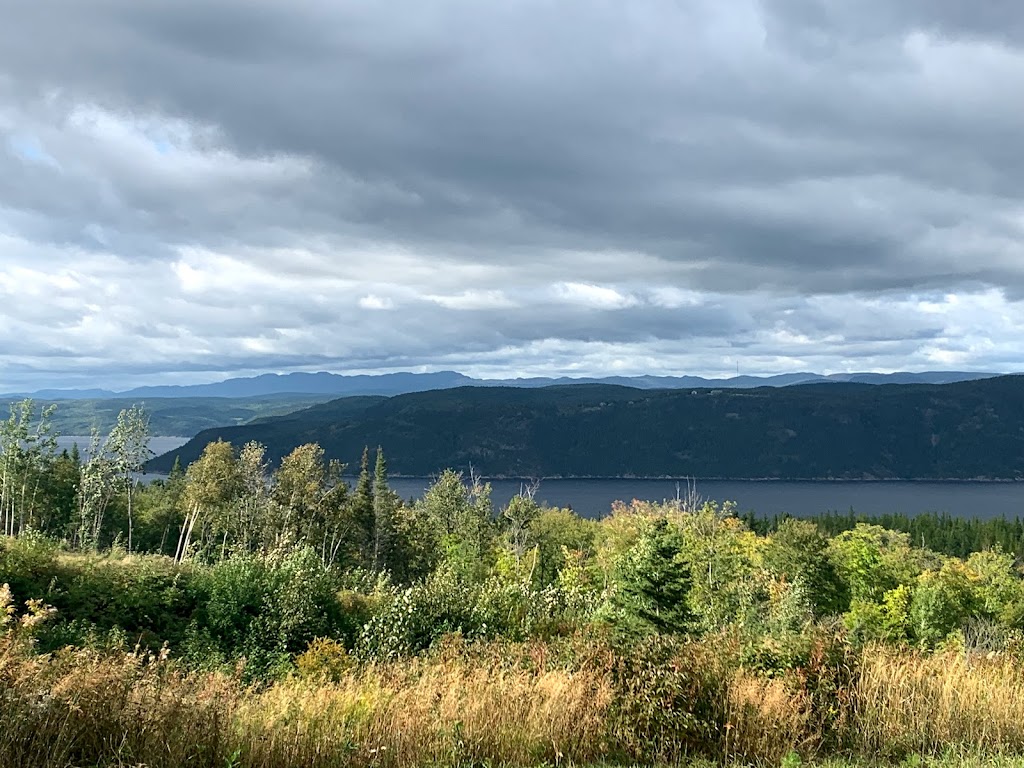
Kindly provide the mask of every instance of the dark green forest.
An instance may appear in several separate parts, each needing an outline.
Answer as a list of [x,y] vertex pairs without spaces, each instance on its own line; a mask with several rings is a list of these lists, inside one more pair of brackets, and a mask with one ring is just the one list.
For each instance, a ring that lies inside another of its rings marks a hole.
[[354,463],[364,445],[382,445],[389,454],[393,473],[428,477],[447,467],[474,469],[489,477],[667,477],[817,479],[1015,479],[1024,477],[1024,378],[1008,376],[983,380],[939,385],[876,385],[835,383],[743,390],[645,390],[603,385],[573,385],[537,389],[463,388],[403,395],[379,401],[341,399],[254,424],[205,430],[183,447],[150,463],[154,470],[167,471],[177,455],[185,464],[198,457],[208,442],[222,438],[239,445],[252,440],[265,445],[270,462],[276,462],[300,444],[316,442],[328,457]]

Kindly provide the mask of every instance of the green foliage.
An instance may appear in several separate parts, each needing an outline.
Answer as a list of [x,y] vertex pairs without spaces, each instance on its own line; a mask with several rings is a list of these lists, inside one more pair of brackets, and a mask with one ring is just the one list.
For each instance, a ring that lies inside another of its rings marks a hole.
[[45,596],[45,590],[56,569],[59,546],[55,541],[42,534],[29,531],[17,538],[0,538],[0,583],[8,583],[15,594],[24,595],[30,598],[41,598]]
[[538,548],[538,560],[535,578],[539,584],[550,584],[557,580],[559,573],[566,564],[566,553],[580,553],[587,557],[595,554],[595,538],[599,525],[596,521],[583,518],[567,509],[548,508],[540,510],[529,526],[529,541]]
[[397,496],[388,486],[387,464],[382,448],[378,447],[376,457],[372,490],[373,522],[373,543],[371,565],[373,570],[392,570],[397,564],[396,555],[398,551],[395,540],[396,531],[394,517],[399,501]]
[[469,640],[502,637],[519,640],[531,637],[542,637],[568,633],[587,623],[592,617],[599,603],[599,595],[587,585],[569,578],[564,583],[536,589],[527,581],[492,576],[480,582],[465,580],[457,570],[443,566],[422,582],[403,588],[386,587],[373,595],[380,607],[364,626],[356,646],[357,653],[364,658],[392,658],[413,654],[433,646],[445,637],[454,634]]
[[909,538],[906,534],[887,530],[876,525],[858,524],[851,530],[843,532],[831,540],[829,550],[832,563],[849,588],[851,600],[878,603],[886,592],[902,584],[911,584],[922,565],[921,555],[911,550]]
[[195,589],[199,598],[192,642],[204,655],[212,648],[227,658],[244,655],[256,671],[265,670],[289,655],[303,651],[315,638],[333,635],[342,623],[341,607],[336,598],[338,579],[313,550],[306,548],[277,557],[238,555],[196,572]]
[[828,540],[813,522],[793,519],[789,519],[780,523],[776,531],[769,537],[762,554],[765,566],[774,574],[791,582],[801,582],[817,617],[844,613],[849,603],[847,585],[840,577],[834,564],[828,557]]
[[918,577],[910,607],[910,617],[913,637],[923,646],[933,647],[948,638],[952,633],[963,629],[969,619],[978,613],[980,606],[971,575],[961,561],[947,561],[939,570],[927,570]]
[[681,633],[689,628],[693,618],[688,602],[691,586],[690,569],[684,551],[684,542],[681,533],[662,516],[649,522],[634,545],[627,551],[620,561],[617,588],[614,594],[614,602],[620,616],[622,628],[634,632]]
[[48,490],[54,477],[52,473],[56,459],[56,434],[52,422],[54,406],[42,407],[38,413],[33,400],[24,400],[18,403],[11,403],[9,419],[0,423],[0,535],[13,536],[29,528],[46,528],[50,517],[45,504],[50,501]]
[[688,602],[695,619],[695,627],[704,632],[714,632],[733,625],[745,623],[766,598],[764,579],[759,577],[759,540],[735,517],[733,505],[708,502],[696,510],[676,513],[676,519],[683,538],[684,555],[690,569],[692,581]]
[[360,471],[350,505],[352,524],[352,535],[363,563],[370,563],[372,559],[374,516],[373,483],[369,466],[369,447],[364,445],[360,465]]
[[966,561],[965,566],[969,578],[972,582],[977,608],[982,617],[996,621],[1008,627],[1017,628],[1024,626],[1024,584],[1017,569],[1014,556],[997,549],[972,553]]
[[[951,556],[966,558],[972,553],[998,548],[1019,558],[1024,558],[1024,522],[1018,517],[1011,520],[1003,518],[967,518],[932,512],[911,515],[894,513],[875,515],[856,514],[852,510],[844,514],[829,512],[815,516],[812,520],[825,535],[830,537],[852,529],[859,524],[875,525],[893,531],[905,532],[913,545]],[[785,515],[770,517],[760,517],[749,513],[743,516],[744,523],[764,536],[777,529],[789,517]]]
[[184,625],[197,605],[190,586],[191,573],[176,566],[166,558],[67,555],[60,552],[56,544],[39,536],[24,536],[14,540],[8,538],[0,549],[0,581],[9,581],[16,593],[52,604],[58,611],[57,620],[49,623],[41,639],[42,646],[50,648],[69,643],[84,644],[116,632],[130,642],[157,648],[163,641],[178,642],[183,636]]
[[480,579],[488,567],[487,556],[493,543],[495,531],[489,484],[482,484],[475,476],[466,481],[461,473],[445,469],[427,490],[417,507],[438,533],[444,562],[462,578],[473,580]]
[[300,677],[313,680],[326,680],[337,681],[344,675],[352,670],[356,662],[343,644],[330,638],[316,638],[309,646],[306,651],[296,657],[295,662],[296,669]]

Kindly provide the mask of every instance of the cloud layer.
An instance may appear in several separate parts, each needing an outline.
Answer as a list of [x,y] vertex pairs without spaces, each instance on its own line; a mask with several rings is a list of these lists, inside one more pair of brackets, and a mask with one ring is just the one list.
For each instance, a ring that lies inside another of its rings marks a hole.
[[643,373],[775,373],[795,370],[1022,369],[1019,339],[1024,337],[1024,108],[1024,11],[1008,1],[966,6],[952,0],[768,0],[508,1],[442,0],[294,0],[52,0],[12,4],[0,32],[0,388],[181,382],[266,370],[370,371],[453,368],[477,375]]

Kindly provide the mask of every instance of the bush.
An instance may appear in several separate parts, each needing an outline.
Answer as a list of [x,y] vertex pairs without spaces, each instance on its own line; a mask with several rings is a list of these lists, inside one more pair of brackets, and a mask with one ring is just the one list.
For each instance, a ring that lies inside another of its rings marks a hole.
[[27,531],[17,538],[0,537],[0,583],[8,583],[15,594],[38,598],[43,598],[56,569],[59,546],[54,540],[32,531]]
[[337,579],[312,550],[302,549],[280,556],[237,555],[197,573],[196,589],[200,597],[198,610],[190,632],[187,654],[193,661],[202,662],[205,658],[247,658],[249,674],[262,675],[304,649],[316,638],[333,635],[343,625],[341,607],[336,599]]
[[937,571],[927,571],[919,576],[910,606],[910,613],[913,635],[922,646],[933,648],[954,632],[962,629],[967,623],[971,616],[977,614],[980,606],[969,575],[959,561],[950,561]]

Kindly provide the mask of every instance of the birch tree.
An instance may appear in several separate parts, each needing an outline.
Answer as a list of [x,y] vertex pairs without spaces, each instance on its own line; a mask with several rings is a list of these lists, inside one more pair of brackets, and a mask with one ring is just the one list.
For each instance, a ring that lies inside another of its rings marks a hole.
[[120,485],[126,494],[128,533],[128,553],[133,550],[133,510],[134,492],[137,481],[137,475],[143,471],[145,463],[153,454],[149,447],[151,434],[148,414],[139,405],[132,405],[130,409],[121,410],[106,442],[105,449],[111,460]]
[[[187,467],[184,493],[186,513],[181,530],[175,556],[176,562],[181,562],[188,558],[196,525],[201,519],[211,517],[234,499],[237,491],[237,462],[232,445],[227,441],[220,440],[207,444],[202,456]],[[203,519],[203,527],[210,523],[210,519]]]
[[[234,538],[236,546],[245,552],[253,552],[262,546],[269,526],[270,506],[271,502],[268,485],[268,462],[266,458],[266,447],[260,443],[252,441],[243,446],[238,459],[238,500],[233,506],[234,514],[230,524],[230,533]],[[225,534],[224,543],[228,539]]]
[[11,405],[9,418],[0,424],[0,519],[4,535],[15,536],[28,525],[35,524],[37,516],[37,505],[41,499],[40,492],[56,457],[56,433],[50,420],[57,406],[53,405],[42,407],[37,418],[34,403],[30,398]]
[[327,564],[333,563],[347,538],[344,517],[348,486],[340,479],[343,466],[337,462],[325,463],[324,451],[317,443],[311,443],[296,447],[283,461],[274,474],[273,494],[278,513],[275,526],[274,547],[302,543],[319,548],[322,560]]
[[80,547],[97,549],[99,547],[106,511],[116,491],[118,476],[118,471],[107,449],[107,443],[95,428],[92,434],[86,460],[81,466],[78,500],[79,520],[77,542]]

